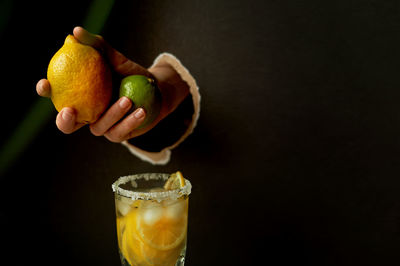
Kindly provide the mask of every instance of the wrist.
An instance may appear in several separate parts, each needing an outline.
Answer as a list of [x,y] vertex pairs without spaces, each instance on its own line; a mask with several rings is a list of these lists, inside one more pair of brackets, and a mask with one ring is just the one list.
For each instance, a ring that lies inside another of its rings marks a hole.
[[162,113],[166,115],[174,111],[176,107],[180,104],[189,93],[189,86],[181,77],[176,71],[173,67],[167,64],[162,65],[153,67],[148,70],[154,77],[156,81],[162,95],[163,107]]

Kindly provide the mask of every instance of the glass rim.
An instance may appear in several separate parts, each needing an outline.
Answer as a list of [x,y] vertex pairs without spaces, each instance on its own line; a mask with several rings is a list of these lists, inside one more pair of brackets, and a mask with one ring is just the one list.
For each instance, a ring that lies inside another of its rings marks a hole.
[[112,189],[115,194],[134,200],[154,200],[161,201],[167,199],[176,199],[182,196],[191,194],[191,184],[189,180],[185,179],[185,186],[183,187],[172,190],[160,191],[151,191],[147,192],[139,191],[134,191],[121,188],[120,185],[127,184],[125,183],[131,182],[133,187],[137,187],[136,180],[144,179],[145,181],[154,180],[161,180],[165,181],[169,178],[171,174],[163,173],[139,173],[141,174],[136,174],[124,176],[119,177],[112,185]]

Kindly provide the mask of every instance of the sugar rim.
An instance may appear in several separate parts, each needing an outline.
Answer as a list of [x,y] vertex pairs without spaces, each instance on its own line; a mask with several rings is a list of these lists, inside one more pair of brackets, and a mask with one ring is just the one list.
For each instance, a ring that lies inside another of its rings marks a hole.
[[189,195],[191,192],[191,184],[189,180],[185,179],[185,186],[177,189],[157,192],[144,192],[127,190],[120,187],[120,185],[125,184],[131,181],[133,186],[137,186],[136,180],[143,179],[147,181],[150,180],[159,180],[161,179],[165,181],[170,177],[170,174],[162,173],[143,173],[141,174],[137,174],[125,176],[122,176],[116,181],[112,184],[112,188],[113,192],[125,197],[135,200],[141,199],[144,200],[155,200],[159,201],[167,199],[175,199],[180,197],[184,195]]

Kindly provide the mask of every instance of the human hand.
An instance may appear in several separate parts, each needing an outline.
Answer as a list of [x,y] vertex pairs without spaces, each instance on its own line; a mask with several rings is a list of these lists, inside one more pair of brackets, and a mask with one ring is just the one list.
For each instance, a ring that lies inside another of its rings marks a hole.
[[[107,139],[113,142],[119,142],[144,134],[155,126],[160,121],[175,109],[188,93],[188,89],[185,88],[178,93],[177,89],[170,86],[176,78],[176,73],[171,72],[171,67],[165,66],[148,70],[130,60],[113,48],[99,35],[95,35],[90,33],[81,27],[75,27],[73,31],[74,37],[83,44],[89,45],[100,51],[107,59],[112,69],[119,74],[123,76],[134,75],[144,75],[150,77],[156,77],[156,79],[161,81],[159,85],[161,93],[164,99],[160,114],[150,125],[142,129],[136,129],[143,121],[146,115],[143,109],[139,108],[121,120],[131,108],[132,104],[131,100],[126,97],[122,97],[107,109],[98,120],[90,125],[91,132],[96,136],[100,136],[104,135]],[[56,124],[60,131],[66,134],[73,133],[84,125],[76,122],[76,110],[70,107],[64,107],[58,114],[56,118]],[[36,86],[37,93],[41,96],[46,97],[51,97],[51,86],[47,79],[41,79]]]

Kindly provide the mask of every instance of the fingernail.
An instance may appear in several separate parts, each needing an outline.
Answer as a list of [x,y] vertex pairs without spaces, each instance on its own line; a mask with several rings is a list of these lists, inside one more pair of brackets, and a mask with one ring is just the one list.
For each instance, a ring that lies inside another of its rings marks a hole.
[[135,110],[134,114],[133,114],[136,119],[140,119],[140,118],[144,117],[145,113],[143,109],[144,108],[137,108],[139,109]]
[[73,114],[70,112],[66,110],[65,109],[62,113],[62,117],[64,121],[68,121],[72,120],[72,118]]
[[128,107],[130,104],[130,100],[126,97],[122,97],[122,98],[119,103],[119,106],[123,109],[128,108]]

